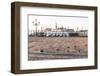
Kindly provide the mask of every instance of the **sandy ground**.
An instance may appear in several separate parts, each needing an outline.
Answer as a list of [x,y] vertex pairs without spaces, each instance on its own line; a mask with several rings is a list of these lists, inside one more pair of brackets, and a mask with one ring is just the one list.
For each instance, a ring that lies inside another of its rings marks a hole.
[[87,48],[88,50],[87,45],[88,47],[87,42],[87,37],[29,37],[28,46],[28,60],[44,60],[48,59],[46,60],[51,59],[73,59],[82,58],[86,58],[88,57],[87,55],[88,53]]

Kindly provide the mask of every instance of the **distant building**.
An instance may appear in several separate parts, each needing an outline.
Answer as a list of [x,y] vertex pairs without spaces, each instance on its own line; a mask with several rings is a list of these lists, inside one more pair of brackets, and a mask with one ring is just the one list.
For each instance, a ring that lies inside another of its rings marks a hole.
[[66,32],[74,32],[74,29],[66,29]]
[[[74,29],[70,29],[69,27],[67,28],[62,26],[58,27],[56,22],[55,24],[55,28],[43,28],[42,26],[40,31],[37,31],[37,36],[40,37],[67,37],[80,36],[88,36],[88,30],[78,30],[78,27],[76,32]],[[28,34],[31,36],[35,36],[35,32],[33,31],[30,31],[32,32]]]
[[80,32],[87,32],[89,30],[80,30]]
[[51,28],[47,28],[43,31],[45,32],[52,31],[52,29]]
[[81,30],[76,32],[79,34],[77,35],[82,36],[88,36],[88,30]]

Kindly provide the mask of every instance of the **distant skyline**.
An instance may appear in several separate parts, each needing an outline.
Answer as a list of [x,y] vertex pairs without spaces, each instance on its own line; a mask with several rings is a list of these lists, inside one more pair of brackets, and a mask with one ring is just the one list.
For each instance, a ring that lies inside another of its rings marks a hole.
[[55,16],[41,15],[29,15],[28,18],[28,25],[29,31],[35,30],[35,24],[34,26],[33,21],[34,23],[36,18],[38,23],[39,22],[38,30],[42,30],[40,29],[43,28],[41,29],[50,28],[54,29],[57,24],[57,27],[62,27],[72,29],[74,29],[76,31],[78,27],[80,31],[81,30],[83,30],[81,29],[86,30],[88,29],[88,17],[82,16]]

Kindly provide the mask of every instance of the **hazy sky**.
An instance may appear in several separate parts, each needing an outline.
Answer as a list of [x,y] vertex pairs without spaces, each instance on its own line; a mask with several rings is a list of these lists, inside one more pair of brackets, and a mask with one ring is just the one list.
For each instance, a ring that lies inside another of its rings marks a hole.
[[29,31],[34,30],[35,30],[35,27],[32,22],[34,21],[34,23],[36,18],[38,22],[40,22],[39,26],[38,27],[39,30],[41,30],[41,27],[46,28],[55,28],[56,23],[58,27],[64,26],[63,27],[72,29],[76,30],[77,27],[80,29],[78,30],[83,29],[87,29],[88,27],[88,17],[84,16],[56,16],[48,15],[50,16],[46,15],[29,15],[28,18],[28,23]]

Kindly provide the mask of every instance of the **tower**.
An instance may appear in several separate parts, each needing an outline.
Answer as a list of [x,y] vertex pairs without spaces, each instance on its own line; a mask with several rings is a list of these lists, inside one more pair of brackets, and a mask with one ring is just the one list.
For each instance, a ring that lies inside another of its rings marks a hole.
[[57,21],[55,24],[55,29],[59,28],[57,26]]

